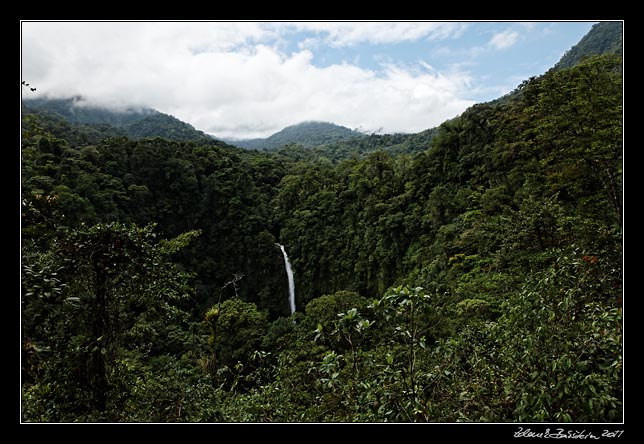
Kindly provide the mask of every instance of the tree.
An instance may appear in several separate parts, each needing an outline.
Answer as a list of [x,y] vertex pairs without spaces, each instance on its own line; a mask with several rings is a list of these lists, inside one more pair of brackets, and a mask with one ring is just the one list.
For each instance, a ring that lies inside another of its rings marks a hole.
[[188,234],[174,240],[157,242],[152,225],[142,228],[113,223],[71,230],[54,241],[50,254],[26,252],[23,264],[23,296],[25,324],[25,336],[34,347],[49,351],[41,360],[47,370],[32,386],[25,387],[26,420],[62,421],[71,420],[116,420],[129,391],[125,380],[129,377],[126,363],[138,357],[161,352],[157,338],[162,337],[167,327],[162,317],[178,324],[187,320],[186,315],[179,306],[192,290],[187,284],[187,278],[166,256],[185,245],[196,233]]
[[572,249],[561,252],[551,267],[529,280],[523,290],[505,304],[505,314],[493,331],[499,337],[501,361],[508,372],[505,389],[515,401],[513,416],[520,421],[621,421],[622,351],[622,334],[621,309],[617,304],[617,294],[621,289],[613,287],[610,272],[597,258]]
[[239,389],[243,388],[243,377],[248,375],[253,369],[253,358],[256,352],[260,350],[261,341],[268,329],[267,313],[258,311],[256,304],[245,302],[236,298],[232,298],[214,306],[206,313],[205,319],[211,330],[209,342],[212,351],[211,355],[212,359],[210,366],[213,378],[216,384],[220,382],[220,374],[224,374],[224,381],[235,387],[241,382]]

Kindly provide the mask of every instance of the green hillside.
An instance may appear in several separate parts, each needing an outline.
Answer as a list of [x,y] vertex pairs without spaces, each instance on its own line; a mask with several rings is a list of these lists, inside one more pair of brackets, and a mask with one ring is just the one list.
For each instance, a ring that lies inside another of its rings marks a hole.
[[363,134],[345,127],[331,123],[323,122],[309,121],[286,127],[280,131],[266,138],[242,140],[233,141],[229,139],[228,143],[247,149],[268,150],[275,149],[288,144],[296,144],[308,148],[363,136]]
[[[22,151],[22,283],[23,309],[22,414],[25,421],[64,422],[460,422],[618,422],[622,420],[622,86],[618,58],[603,56],[525,83],[522,94],[502,104],[479,104],[441,126],[424,152],[393,156],[382,150],[338,162],[292,158],[279,151],[244,151],[221,145],[154,139],[108,139],[95,145],[77,146],[27,124]],[[295,276],[297,312],[290,316],[284,262],[277,241],[288,250]]]
[[55,134],[61,130],[61,118],[65,121],[70,130],[79,133],[88,133],[85,138],[93,141],[102,135],[108,136],[123,135],[133,139],[160,137],[170,140],[184,141],[193,140],[210,141],[211,137],[174,117],[148,108],[142,109],[130,109],[116,110],[94,106],[80,105],[80,97],[65,99],[34,99],[26,100],[23,104],[23,114],[33,114],[42,118],[44,124],[53,124],[48,129]]
[[163,113],[155,112],[139,120],[130,123],[122,127],[122,131],[129,137],[133,139],[137,139],[159,137],[170,140],[181,141],[197,140],[202,141],[210,141],[212,138],[201,131],[196,130],[193,126],[174,117]]
[[622,55],[623,47],[623,22],[619,21],[608,21],[595,24],[591,29],[580,41],[580,42],[567,51],[553,69],[558,70],[575,66],[585,59],[593,55],[612,54]]

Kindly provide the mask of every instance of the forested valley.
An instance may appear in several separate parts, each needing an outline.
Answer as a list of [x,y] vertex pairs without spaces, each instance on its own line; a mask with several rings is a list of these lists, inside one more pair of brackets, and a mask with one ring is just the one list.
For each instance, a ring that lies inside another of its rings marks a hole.
[[[622,346],[622,124],[622,63],[620,55],[601,55],[526,81],[502,101],[478,104],[433,130],[415,135],[374,135],[313,148],[293,144],[266,151],[246,150],[206,138],[190,141],[126,136],[106,127],[70,125],[67,121],[23,109],[21,182],[22,328],[22,420],[28,422],[614,422],[623,421]],[[278,243],[286,247],[295,275],[296,312],[290,313],[284,260]]]

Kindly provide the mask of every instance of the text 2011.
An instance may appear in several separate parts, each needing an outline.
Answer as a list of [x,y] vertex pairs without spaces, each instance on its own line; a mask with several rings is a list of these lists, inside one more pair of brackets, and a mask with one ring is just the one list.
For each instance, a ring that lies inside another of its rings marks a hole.
[[584,430],[580,431],[576,430],[566,430],[562,428],[559,428],[552,430],[548,428],[543,432],[537,432],[527,428],[520,427],[514,434],[514,438],[532,438],[555,439],[563,439],[586,440],[586,439],[597,440],[604,438],[617,438],[621,437],[625,430],[617,430],[613,431],[604,429],[601,435],[597,436],[592,432]]

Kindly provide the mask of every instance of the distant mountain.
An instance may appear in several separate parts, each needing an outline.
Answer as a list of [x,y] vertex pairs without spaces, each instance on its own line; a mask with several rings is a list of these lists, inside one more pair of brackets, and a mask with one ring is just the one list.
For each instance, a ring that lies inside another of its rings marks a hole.
[[117,137],[123,137],[126,135],[114,126],[107,124],[79,123],[71,123],[68,118],[64,117],[56,112],[44,110],[36,110],[22,104],[22,134],[23,138],[29,138],[34,130],[43,131],[50,134],[56,138],[65,140],[74,146],[82,146],[96,144],[105,139]]
[[178,141],[210,141],[215,140],[201,131],[197,130],[191,125],[171,116],[150,108],[114,110],[101,107],[79,105],[80,97],[73,97],[64,99],[32,99],[24,101],[23,113],[32,113],[45,117],[49,122],[63,119],[75,130],[85,131],[89,129],[101,129],[100,133],[113,135],[118,134],[124,135],[132,139],[137,139],[157,137]]
[[119,128],[137,121],[156,112],[150,108],[143,108],[137,109],[131,108],[127,108],[120,110],[114,110],[104,107],[89,106],[82,104],[82,97],[78,96],[59,99],[25,99],[24,104],[27,109],[33,111],[46,112],[58,114],[71,124],[107,124]]
[[313,121],[308,121],[287,127],[267,138],[263,138],[240,140],[230,140],[222,139],[227,143],[248,149],[267,150],[275,149],[287,144],[295,143],[304,147],[309,148],[359,137],[366,136],[362,133],[342,126],[327,122]]
[[432,128],[418,133],[408,134],[395,133],[391,134],[371,134],[340,141],[305,149],[291,145],[287,145],[277,150],[278,153],[298,159],[316,159],[323,158],[335,162],[351,158],[361,158],[376,151],[384,151],[394,156],[401,154],[413,154],[428,150],[432,140],[438,132],[438,128]]
[[615,54],[622,55],[623,49],[623,42],[622,38],[623,30],[623,22],[601,22],[594,25],[591,29],[579,42],[566,52],[559,62],[553,67],[554,71],[572,67],[580,63],[584,59],[593,55],[610,54]]
[[197,130],[191,125],[176,118],[170,115],[158,112],[154,112],[146,116],[123,127],[122,129],[128,137],[135,139],[158,137],[176,141],[201,140],[206,140],[210,141],[215,140],[201,131]]

